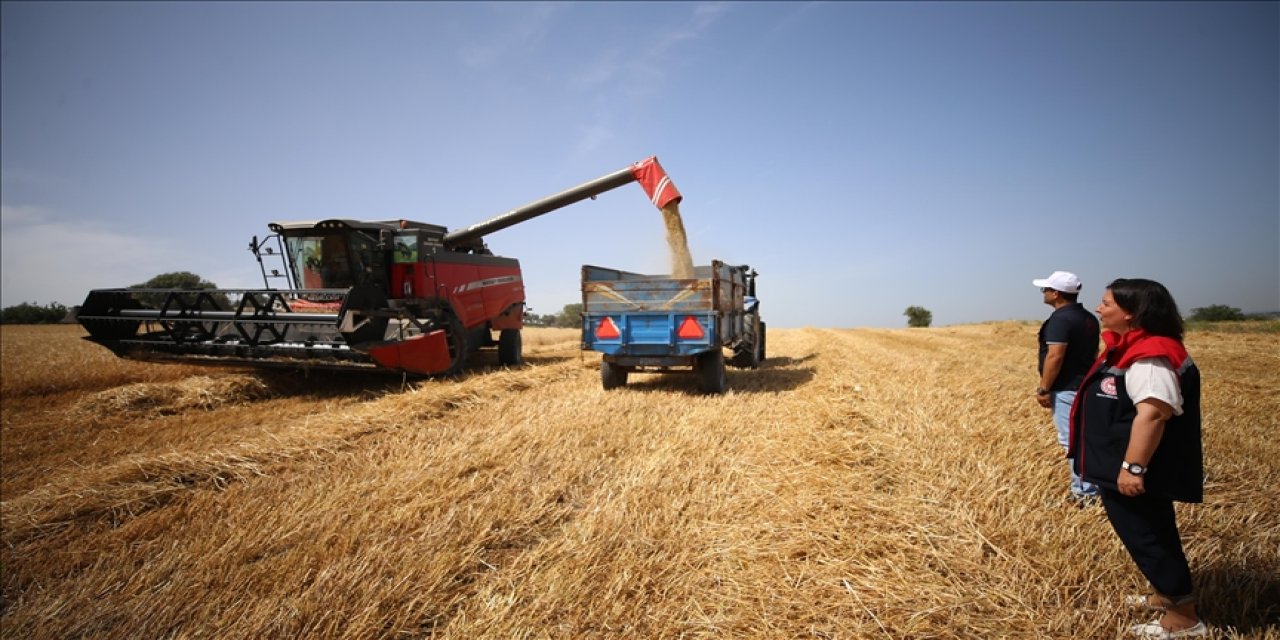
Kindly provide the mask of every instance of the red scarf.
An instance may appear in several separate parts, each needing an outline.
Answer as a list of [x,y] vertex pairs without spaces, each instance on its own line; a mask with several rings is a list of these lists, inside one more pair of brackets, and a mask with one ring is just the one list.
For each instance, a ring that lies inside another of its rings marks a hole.
[[[1107,364],[1119,368],[1126,368],[1139,359],[1158,357],[1166,358],[1176,372],[1188,358],[1187,352],[1181,341],[1168,337],[1148,335],[1143,329],[1132,329],[1123,334],[1108,330],[1102,332],[1101,337],[1106,347],[1100,355],[1092,368],[1086,381]],[[1076,452],[1077,415],[1085,394],[1078,394],[1073,403],[1070,414],[1070,445],[1068,457],[1074,457]]]
[[1162,357],[1168,360],[1173,370],[1177,371],[1189,356],[1181,340],[1162,336],[1149,335],[1142,329],[1132,329],[1122,335],[1108,329],[1102,333],[1102,339],[1107,348],[1099,359],[1105,359],[1113,366],[1119,368],[1127,368],[1135,361],[1147,358]]

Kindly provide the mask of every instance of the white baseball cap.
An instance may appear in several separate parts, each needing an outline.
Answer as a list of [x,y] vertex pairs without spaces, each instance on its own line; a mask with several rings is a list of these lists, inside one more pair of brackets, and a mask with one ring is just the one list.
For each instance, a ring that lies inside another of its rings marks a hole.
[[1063,271],[1055,271],[1048,278],[1032,280],[1032,284],[1037,287],[1044,288],[1049,288],[1066,293],[1077,293],[1082,289],[1082,284],[1080,280],[1074,273]]

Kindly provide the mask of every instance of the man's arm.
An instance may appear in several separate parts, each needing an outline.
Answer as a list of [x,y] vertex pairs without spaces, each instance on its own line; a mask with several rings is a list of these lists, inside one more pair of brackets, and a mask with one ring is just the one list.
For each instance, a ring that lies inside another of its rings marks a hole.
[[1045,408],[1052,408],[1052,396],[1049,390],[1058,376],[1065,359],[1066,349],[1066,344],[1048,344],[1041,374],[1040,382],[1036,394],[1038,403]]

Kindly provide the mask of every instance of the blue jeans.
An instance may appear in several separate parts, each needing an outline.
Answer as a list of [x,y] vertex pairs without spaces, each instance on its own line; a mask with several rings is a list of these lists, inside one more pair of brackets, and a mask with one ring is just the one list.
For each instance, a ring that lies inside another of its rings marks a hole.
[[[1069,447],[1070,427],[1070,412],[1076,396],[1076,391],[1058,391],[1050,393],[1053,399],[1053,419],[1057,432],[1058,442],[1066,451]],[[1098,496],[1099,490],[1096,485],[1084,481],[1075,471],[1069,459],[1068,466],[1072,477],[1071,486],[1072,495],[1079,497],[1088,496]]]

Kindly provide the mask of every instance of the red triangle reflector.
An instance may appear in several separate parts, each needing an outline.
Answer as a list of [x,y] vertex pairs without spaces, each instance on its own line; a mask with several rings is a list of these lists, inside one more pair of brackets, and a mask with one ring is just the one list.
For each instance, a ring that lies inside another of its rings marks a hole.
[[686,316],[677,330],[677,337],[683,339],[700,339],[704,337],[704,333],[700,324],[691,316]]
[[595,331],[595,337],[603,339],[612,339],[620,337],[620,333],[611,318],[606,316],[599,323]]

